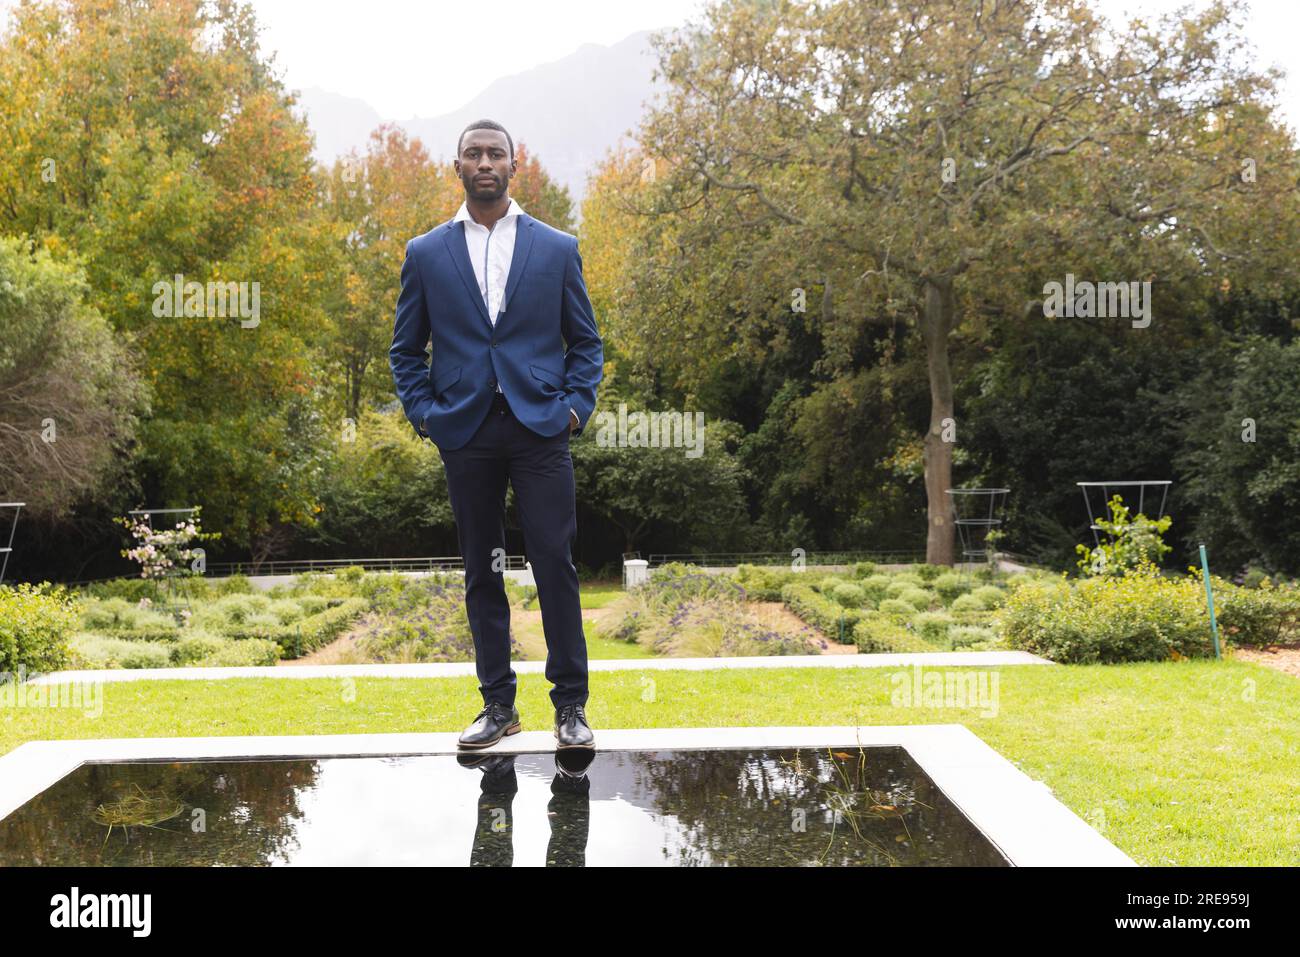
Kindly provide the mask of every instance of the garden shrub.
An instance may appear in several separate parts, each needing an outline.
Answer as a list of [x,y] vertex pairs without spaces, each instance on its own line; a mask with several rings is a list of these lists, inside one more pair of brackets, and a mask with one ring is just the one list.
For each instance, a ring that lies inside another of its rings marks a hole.
[[250,615],[242,621],[240,630],[248,635],[270,634],[282,627],[283,623],[276,615],[267,612]]
[[879,611],[885,614],[905,617],[910,619],[916,615],[918,611],[917,608],[901,598],[888,598],[881,602],[878,607]]
[[1012,592],[996,621],[1008,646],[1042,655],[1060,663],[1103,663],[1205,656],[1214,653],[1204,598],[1193,578],[1174,579],[1163,577],[1152,566],[1141,566],[1128,575],[1085,578],[1073,584],[1064,579],[1026,584]]
[[988,611],[983,601],[973,594],[962,594],[952,601],[950,607],[950,611],[956,613],[985,612]]
[[857,582],[858,586],[863,589],[867,600],[870,604],[875,605],[888,596],[887,589],[892,580],[888,575],[873,575]]
[[948,630],[948,639],[953,649],[965,649],[980,650],[996,646],[997,638],[994,630],[988,627],[964,625],[956,625]]
[[798,572],[783,566],[758,566],[750,564],[742,564],[738,568],[735,578],[752,600],[771,601],[781,601],[781,588],[797,579],[801,581],[806,578],[806,572]]
[[930,583],[937,579],[940,575],[951,573],[952,569],[946,566],[921,563],[913,566],[912,573],[916,575],[925,583]]
[[676,606],[695,599],[720,599],[742,601],[748,598],[747,590],[737,581],[736,576],[728,574],[711,574],[701,571],[695,566],[682,563],[669,563],[655,568],[649,580],[636,590],[647,607],[660,611],[669,610]]
[[867,613],[855,626],[853,632],[853,640],[861,653],[902,653],[935,651],[935,647],[905,625],[887,615]]
[[230,640],[195,663],[202,667],[223,667],[274,666],[280,658],[280,646],[274,641],[262,639],[248,639],[239,641]]
[[861,608],[865,604],[866,595],[862,588],[854,584],[848,583],[836,584],[831,590],[830,596],[835,602],[846,608]]
[[113,579],[108,581],[91,583],[81,587],[81,593],[88,599],[96,599],[107,600],[118,599],[135,606],[143,598],[157,600],[166,588],[155,580],[136,577]]
[[249,578],[241,573],[223,578],[215,578],[199,579],[207,584],[209,597],[219,597],[227,595],[252,593],[256,590]]
[[16,676],[21,670],[28,673],[56,671],[66,666],[68,659],[68,642],[79,617],[77,598],[62,585],[20,583],[17,587],[0,586],[0,673]]
[[1216,618],[1222,633],[1233,641],[1256,645],[1284,644],[1300,641],[1300,590],[1293,586],[1277,587],[1266,581],[1255,588],[1235,587],[1215,578],[1212,582],[1214,589]]
[[1111,517],[1095,516],[1094,520],[1098,529],[1106,533],[1106,539],[1095,548],[1082,544],[1076,545],[1076,552],[1082,556],[1076,564],[1083,573],[1090,576],[1122,575],[1145,564],[1157,565],[1172,548],[1163,542],[1163,536],[1171,525],[1172,517],[1168,516],[1153,520],[1142,514],[1132,515],[1119,494],[1115,494],[1107,504]]
[[807,638],[813,637],[810,632],[803,636],[792,636],[768,627],[753,619],[741,602],[725,600],[693,599],[678,607],[671,619],[656,618],[645,625],[642,643],[661,654],[688,657],[748,656],[808,654],[810,650]]
[[350,584],[356,584],[362,581],[367,575],[366,571],[363,566],[355,565],[345,567],[335,572],[335,579],[340,582]]
[[972,586],[971,580],[957,573],[948,572],[937,577],[931,584],[932,589],[938,594],[945,604],[950,604],[958,598],[971,590]]
[[380,612],[390,611],[405,612],[422,607],[432,594],[441,594],[447,587],[458,587],[463,593],[463,578],[445,573],[434,573],[429,575],[417,576],[396,572],[370,573],[359,579],[339,577],[331,594],[337,597],[361,597],[366,599],[373,610]]
[[302,616],[308,616],[316,614],[330,606],[330,600],[324,596],[314,595],[301,595],[293,599],[299,607]]
[[993,610],[1002,606],[1007,597],[1007,593],[1004,589],[991,585],[986,585],[975,588],[970,594],[978,599],[987,610]]
[[948,614],[941,612],[924,612],[916,616],[913,620],[913,624],[917,632],[927,641],[933,644],[940,645],[948,641],[949,632],[954,623],[954,619]]
[[172,641],[179,637],[180,627],[171,614],[118,597],[104,599],[89,599],[84,601],[81,608],[80,627],[82,631],[100,633],[106,636],[127,640],[156,641]]
[[601,633],[610,638],[631,643],[637,643],[642,633],[645,620],[642,613],[639,609],[634,609],[625,615],[613,631]]
[[345,599],[314,615],[306,617],[293,624],[280,626],[265,634],[246,631],[233,632],[228,636],[236,639],[263,638],[277,642],[286,658],[298,657],[315,650],[334,640],[351,626],[370,607],[367,599],[359,597]]
[[903,591],[898,597],[919,610],[928,610],[937,600],[934,593],[923,588],[910,588]]
[[852,572],[854,579],[864,579],[875,576],[877,566],[876,563],[868,561],[854,563]]
[[91,669],[113,669],[166,668],[171,666],[173,643],[125,639],[84,633],[73,636],[70,642],[70,659],[73,667]]
[[272,616],[281,624],[286,624],[297,620],[305,616],[302,604],[297,600],[286,598],[279,598],[271,601],[265,613]]
[[843,644],[852,642],[853,628],[864,612],[860,609],[844,608],[805,584],[791,583],[782,588],[781,598],[792,613],[833,641],[841,641],[841,627],[843,632]]
[[226,631],[232,627],[242,625],[254,616],[265,614],[271,606],[272,599],[265,594],[257,593],[238,593],[225,596],[201,606],[195,613],[192,621],[194,625],[210,623],[214,626],[214,630]]
[[193,666],[206,657],[223,649],[231,643],[231,639],[203,632],[198,632],[185,635],[172,646],[172,664],[176,666]]
[[[473,641],[464,604],[464,588],[444,587],[440,592],[431,588],[422,606],[399,611],[374,614],[363,619],[358,630],[357,650],[367,660],[385,663],[456,662],[472,661],[474,657]],[[510,638],[512,657],[521,649],[512,634]]]
[[905,592],[911,590],[920,588],[921,586],[919,582],[909,579],[895,577],[890,580],[885,589],[885,596],[890,599],[899,598]]

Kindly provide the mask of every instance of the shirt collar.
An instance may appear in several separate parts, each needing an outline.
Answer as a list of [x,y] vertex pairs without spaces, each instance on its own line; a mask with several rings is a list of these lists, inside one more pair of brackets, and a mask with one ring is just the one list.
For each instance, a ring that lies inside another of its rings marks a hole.
[[[467,203],[463,201],[452,222],[457,222],[465,220],[476,225],[480,225],[475,222],[468,211]],[[502,218],[503,220],[514,216],[522,215],[525,212],[512,196],[507,210]]]

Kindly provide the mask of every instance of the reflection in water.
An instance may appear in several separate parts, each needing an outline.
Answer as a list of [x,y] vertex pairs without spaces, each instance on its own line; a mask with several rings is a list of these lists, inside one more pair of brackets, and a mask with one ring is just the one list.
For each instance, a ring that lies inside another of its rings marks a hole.
[[0,865],[383,865],[798,865],[1006,865],[1005,859],[941,793],[902,748],[851,748],[616,752],[561,751],[554,754],[426,756],[85,765],[0,822]]

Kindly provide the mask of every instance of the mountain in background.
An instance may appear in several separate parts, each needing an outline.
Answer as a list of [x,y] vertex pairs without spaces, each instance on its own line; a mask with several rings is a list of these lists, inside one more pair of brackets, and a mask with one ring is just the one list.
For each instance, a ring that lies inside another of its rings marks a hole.
[[[609,47],[586,43],[564,58],[496,80],[459,109],[439,116],[393,121],[422,142],[435,160],[449,161],[454,155],[457,138],[468,122],[488,117],[506,126],[517,143],[523,141],[556,181],[568,187],[577,207],[585,194],[587,177],[621,137],[631,143],[645,107],[665,88],[663,83],[650,78],[657,61],[648,41],[651,31],[640,31]],[[313,87],[300,90],[299,111],[305,115],[316,138],[315,158],[327,164],[354,147],[363,152],[371,131],[385,119],[362,100]]]

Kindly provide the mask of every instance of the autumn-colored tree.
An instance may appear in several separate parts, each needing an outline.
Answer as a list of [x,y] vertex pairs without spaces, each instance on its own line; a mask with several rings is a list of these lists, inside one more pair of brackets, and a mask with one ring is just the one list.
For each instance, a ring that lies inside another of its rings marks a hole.
[[[0,98],[7,104],[0,130],[0,231],[30,234],[58,257],[74,252],[83,259],[94,302],[134,356],[153,395],[153,415],[141,429],[142,486],[151,504],[203,505],[210,523],[236,545],[248,545],[280,523],[309,521],[315,509],[312,487],[309,345],[320,338],[325,236],[312,214],[311,135],[260,50],[251,7],[233,0],[22,0],[0,42]],[[245,315],[212,308],[209,296],[193,312],[159,297],[179,274],[185,282],[243,284]],[[252,316],[253,290],[258,290],[258,315]]]
[[392,380],[385,356],[391,343],[394,305],[407,241],[451,217],[460,199],[456,182],[441,174],[419,140],[410,140],[398,126],[387,124],[372,132],[365,154],[351,153],[336,160],[328,171],[322,171],[321,196],[331,233],[333,264],[328,281],[327,334],[320,344],[320,363],[331,405],[354,421],[378,400],[392,398]]
[[539,158],[531,152],[524,141],[516,141],[515,146],[516,172],[510,183],[510,194],[529,215],[557,229],[568,232],[575,232],[573,203],[568,188],[552,180]]

